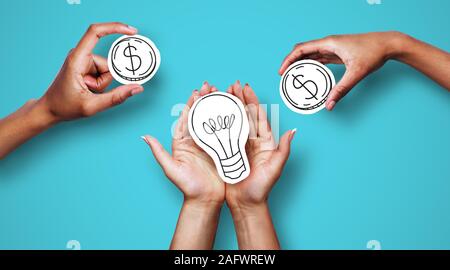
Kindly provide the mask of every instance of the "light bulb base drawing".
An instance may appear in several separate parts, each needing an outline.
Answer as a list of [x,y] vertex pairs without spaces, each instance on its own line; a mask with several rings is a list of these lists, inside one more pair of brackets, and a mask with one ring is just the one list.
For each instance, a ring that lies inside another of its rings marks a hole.
[[247,156],[245,150],[245,145],[248,139],[249,131],[249,124],[245,108],[241,101],[236,97],[230,94],[221,92],[215,92],[210,94],[203,96],[195,102],[189,112],[188,122],[189,132],[196,144],[201,148],[213,159],[219,176],[224,182],[232,184],[237,183],[245,179],[250,173],[250,168]]
[[223,171],[225,176],[230,179],[237,179],[246,171],[246,167],[240,151],[236,153],[236,154],[229,158],[220,160]]

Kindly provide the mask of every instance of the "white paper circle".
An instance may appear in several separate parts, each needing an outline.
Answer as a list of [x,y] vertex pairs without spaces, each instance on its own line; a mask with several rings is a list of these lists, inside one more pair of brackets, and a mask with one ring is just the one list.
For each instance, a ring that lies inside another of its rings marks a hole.
[[312,60],[300,60],[289,66],[282,76],[280,83],[280,94],[284,102],[288,108],[297,113],[304,114],[312,114],[318,112],[324,108],[329,94],[335,84],[335,79],[333,73],[324,65],[319,62]]
[[108,54],[108,66],[111,73],[115,80],[123,84],[143,84],[150,80],[156,73],[159,68],[161,59],[159,50],[151,40],[141,35],[135,35],[131,36],[122,36],[113,43]]

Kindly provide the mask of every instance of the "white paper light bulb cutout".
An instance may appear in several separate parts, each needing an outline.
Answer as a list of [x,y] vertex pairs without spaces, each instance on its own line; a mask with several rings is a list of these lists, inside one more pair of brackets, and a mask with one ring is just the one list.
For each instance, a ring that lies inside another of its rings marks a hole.
[[237,183],[247,177],[250,172],[250,168],[245,148],[249,133],[249,125],[247,115],[244,106],[240,100],[231,94],[220,92],[214,92],[200,98],[195,102],[190,110],[188,120],[189,132],[196,144],[200,147],[213,159],[220,177],[226,182],[232,184]]

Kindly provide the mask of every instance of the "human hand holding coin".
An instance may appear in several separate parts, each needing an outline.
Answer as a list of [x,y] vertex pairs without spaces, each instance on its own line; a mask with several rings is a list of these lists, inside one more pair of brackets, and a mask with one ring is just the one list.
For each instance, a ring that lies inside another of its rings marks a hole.
[[37,102],[49,112],[48,116],[53,117],[53,121],[62,121],[91,116],[99,112],[124,102],[126,99],[143,91],[143,87],[137,84],[122,85],[105,93],[105,90],[111,83],[113,79],[109,70],[106,58],[93,54],[93,50],[100,38],[112,34],[134,35],[138,32],[135,28],[121,23],[103,23],[91,25],[76,47],[70,51],[59,73],[43,97]]
[[397,38],[398,33],[392,32],[384,33],[373,33],[353,35],[347,35],[331,36],[321,39],[297,44],[292,51],[284,60],[279,70],[280,75],[286,72],[289,66],[298,60],[305,59],[309,59],[316,60],[323,64],[344,64],[346,67],[346,72],[340,81],[332,88],[326,101],[326,108],[331,111],[338,101],[344,97],[353,87],[369,74],[382,66],[390,57],[394,52],[393,40]]

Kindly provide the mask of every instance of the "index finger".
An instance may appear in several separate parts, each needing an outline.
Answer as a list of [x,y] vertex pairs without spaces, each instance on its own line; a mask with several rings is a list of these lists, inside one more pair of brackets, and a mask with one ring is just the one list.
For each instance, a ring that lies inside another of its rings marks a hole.
[[319,39],[321,40],[316,40],[297,44],[291,52],[285,57],[279,70],[279,74],[282,75],[289,66],[296,61],[306,55],[314,53],[318,53],[321,49],[325,47],[326,43],[325,39]]
[[137,29],[131,26],[122,23],[116,22],[108,23],[92,24],[88,29],[85,34],[80,41],[75,49],[78,53],[90,53],[95,47],[100,38],[104,37],[104,36],[112,34],[116,34],[133,35],[137,33]]

